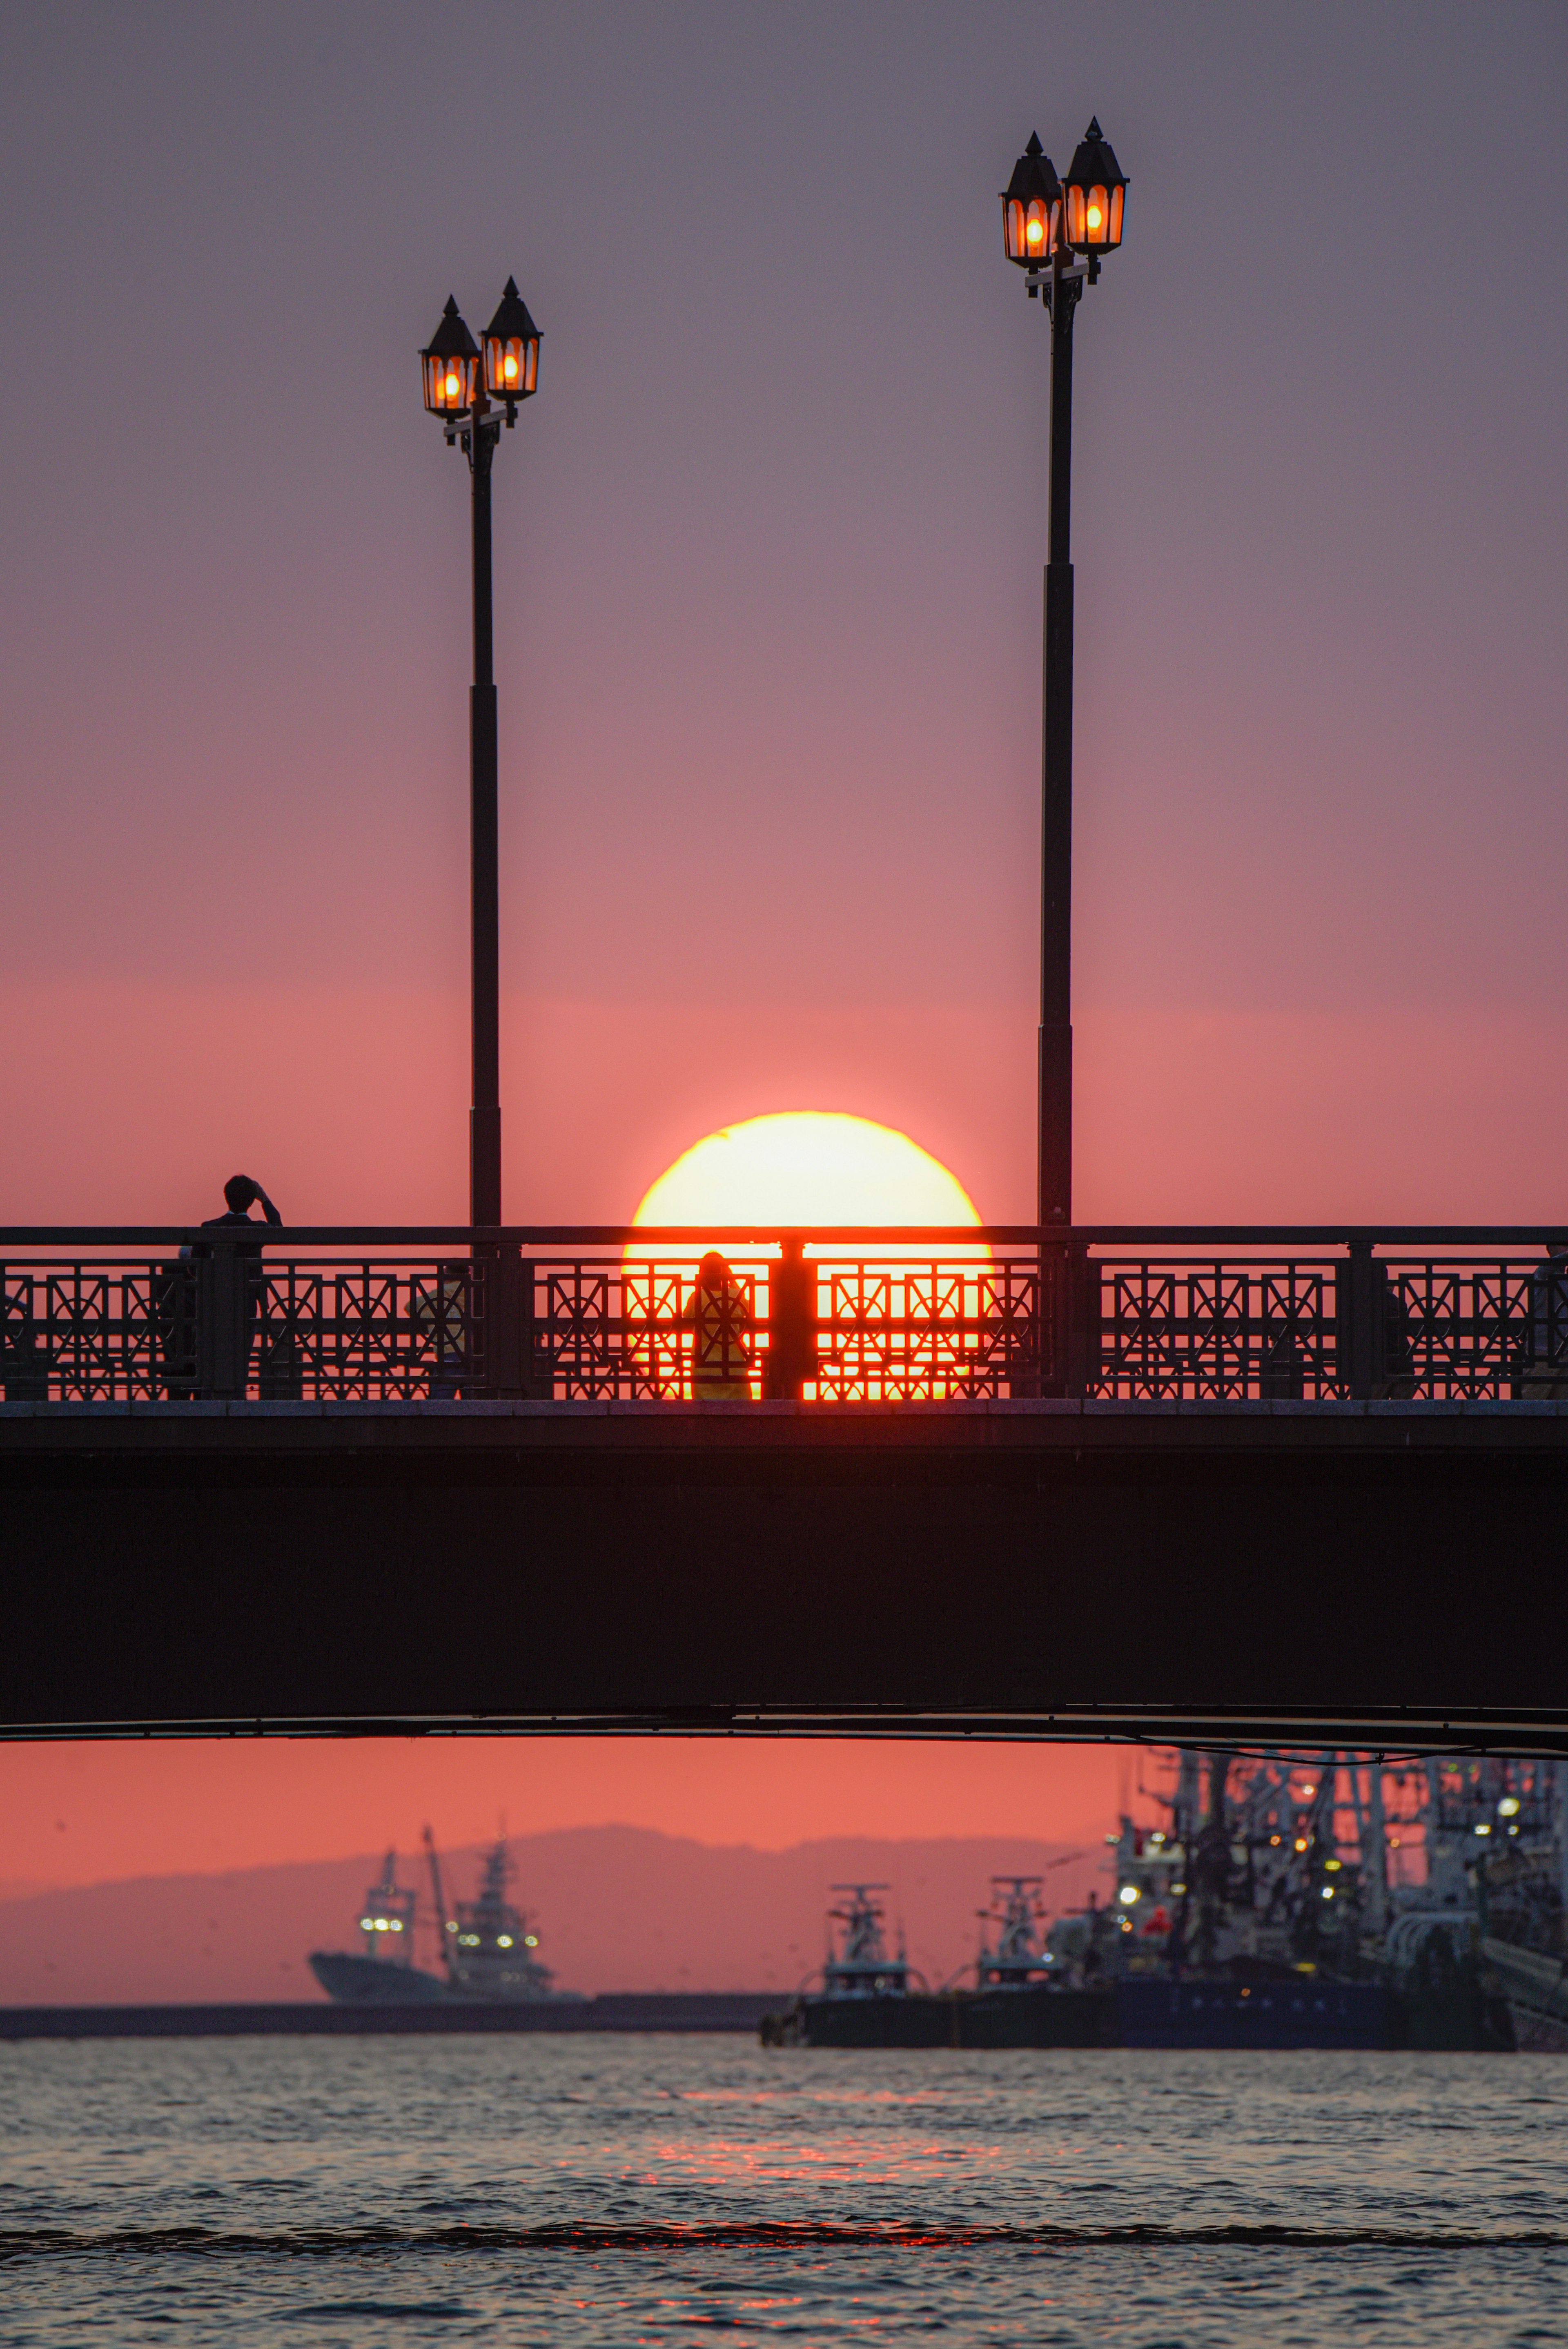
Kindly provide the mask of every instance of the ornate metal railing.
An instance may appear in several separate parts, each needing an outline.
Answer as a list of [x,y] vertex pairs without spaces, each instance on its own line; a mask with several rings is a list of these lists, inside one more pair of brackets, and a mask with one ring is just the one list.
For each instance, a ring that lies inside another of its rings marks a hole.
[[[279,1230],[0,1230],[0,1392],[7,1402],[538,1400],[929,1401],[1050,1395],[1184,1401],[1568,1398],[1568,1248],[1553,1237],[1513,1229],[1103,1228],[1041,1236],[1027,1227],[966,1230],[691,1233],[590,1227],[474,1234],[461,1227]],[[703,1274],[698,1261],[710,1238],[724,1262]]]

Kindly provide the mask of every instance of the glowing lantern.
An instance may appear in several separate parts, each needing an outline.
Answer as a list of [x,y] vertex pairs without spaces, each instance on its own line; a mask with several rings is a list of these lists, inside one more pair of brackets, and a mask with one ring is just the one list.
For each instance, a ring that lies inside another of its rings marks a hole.
[[478,389],[479,349],[459,312],[454,299],[449,296],[430,345],[420,353],[423,367],[425,408],[433,414],[447,415],[464,411],[472,407]]
[[1085,137],[1076,150],[1066,182],[1066,243],[1077,252],[1096,254],[1117,248],[1121,242],[1126,181],[1096,119],[1092,119]]
[[1042,150],[1037,134],[1032,134],[1025,152],[1016,162],[1007,190],[1003,193],[1005,249],[1009,259],[1025,268],[1037,268],[1047,263],[1060,240],[1062,214],[1062,190],[1050,160]]
[[509,277],[501,300],[482,337],[486,389],[492,399],[514,405],[537,390],[540,334],[512,278]]

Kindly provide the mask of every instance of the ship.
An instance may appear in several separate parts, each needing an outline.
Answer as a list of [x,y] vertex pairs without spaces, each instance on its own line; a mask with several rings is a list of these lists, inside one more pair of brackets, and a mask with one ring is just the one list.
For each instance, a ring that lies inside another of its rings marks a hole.
[[[1445,2047],[1503,2052],[1517,2043],[1512,2010],[1486,1943],[1477,1868],[1496,1826],[1504,1836],[1522,1803],[1508,1790],[1524,1764],[1436,1760],[1399,1764],[1345,1751],[1242,1757],[1177,1751],[1172,1790],[1153,1796],[1167,1823],[1152,1828],[1124,1816],[1106,1841],[1112,1853],[1112,1896],[1055,1920],[1047,1938],[1057,1982],[1115,1991],[1120,2044],[1149,2046]],[[1417,1863],[1408,1876],[1395,1856],[1404,1852]]]
[[357,1951],[314,1951],[307,1961],[320,1985],[334,2001],[344,2003],[377,2004],[438,2002],[449,1995],[445,1980],[416,1966],[414,1944],[418,1894],[397,1881],[396,1850],[387,1851],[379,1881],[366,1891],[358,1920],[364,1946]]
[[[842,1899],[844,1905],[829,1910],[828,1951],[820,1972],[821,1994],[830,1998],[903,1998],[909,1994],[911,1971],[901,1930],[896,1956],[887,1952],[884,1909],[872,1897],[890,1889],[886,1884],[835,1884],[830,1890]],[[841,1927],[841,1936],[835,1947],[832,1925]]]
[[397,1879],[396,1851],[386,1853],[380,1881],[366,1891],[357,1922],[364,1946],[356,1951],[315,1951],[308,1958],[313,1971],[328,1996],[340,2003],[377,2004],[459,2001],[500,2004],[573,1998],[579,1994],[556,1991],[552,1972],[535,1954],[540,1940],[528,1917],[509,1898],[511,1861],[504,1835],[487,1853],[476,1899],[458,1901],[449,1913],[433,1832],[428,1826],[423,1833],[440,1971],[426,1971],[414,1962],[419,1895]]
[[948,1986],[934,1992],[908,1959],[901,1933],[897,1955],[888,1954],[884,1910],[872,1896],[891,1889],[884,1885],[833,1886],[845,1903],[829,1910],[829,1956],[804,1982],[785,2013],[764,2017],[758,2030],[765,2045],[826,2047],[1005,2047],[1105,2044],[1110,2025],[1108,1995],[1091,1991],[1059,1991],[1049,1985],[1052,1963],[1041,1942],[1043,1878],[1019,1876],[994,1878],[992,1905],[981,1913],[984,1926],[995,1927],[994,1947],[983,1930],[973,1992]]
[[806,1976],[785,2016],[765,2016],[759,2028],[765,2044],[924,2045],[922,2011],[926,2002],[911,1989],[912,1971],[901,1931],[896,1954],[888,1949],[885,1909],[875,1896],[891,1889],[882,1882],[831,1885],[838,1903],[827,1911],[827,1950],[822,1964]]
[[903,1949],[888,1979],[880,1910],[867,1918],[871,1887],[852,1888],[843,1946],[762,2033],[773,2044],[1511,2050],[1568,2051],[1568,1764],[1444,1757],[1398,1763],[1351,1752],[1229,1755],[1176,1750],[1165,1757],[1172,1783],[1154,1795],[1160,1826],[1122,1818],[1106,1838],[1111,1889],[1047,1924],[1042,1877],[995,1877],[972,1978],[934,1994],[913,1990]]
[[[1021,1991],[1037,1987],[1049,1980],[1056,1962],[1044,1941],[1044,1877],[1000,1876],[992,1878],[992,1904],[981,1912],[982,1936],[975,1968],[977,1990]],[[995,1926],[995,1947],[988,1945],[985,1928]]]
[[1516,2044],[1522,2052],[1568,2054],[1568,1761],[1479,1764],[1468,1785],[1463,1778],[1434,1790],[1434,1803],[1459,1811],[1449,1832],[1462,1847],[1468,1842],[1475,1892],[1480,1962],[1506,2002]]

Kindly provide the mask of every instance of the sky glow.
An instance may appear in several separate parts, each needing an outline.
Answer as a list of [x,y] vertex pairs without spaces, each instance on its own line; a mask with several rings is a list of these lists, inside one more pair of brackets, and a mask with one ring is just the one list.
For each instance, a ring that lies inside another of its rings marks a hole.
[[[253,1170],[294,1223],[451,1221],[467,1198],[469,960],[467,475],[423,407],[418,352],[449,291],[482,319],[512,270],[547,337],[541,381],[495,469],[506,1210],[518,1222],[830,1215],[1023,1221],[1033,1207],[1047,336],[1003,253],[995,192],[1035,125],[1059,166],[1097,109],[1133,185],[1126,236],[1074,329],[1076,1205],[1086,1220],[1563,1220],[1568,1191],[1565,776],[1567,9],[1519,0],[1066,7],[1055,0],[795,0],[789,9],[476,0],[464,32],[418,1],[69,3],[5,13],[0,92],[4,313],[30,353],[0,378],[7,562],[0,574],[1,1216],[18,1223],[180,1221],[217,1212],[225,1176]],[[454,1836],[625,1818],[701,1837],[1096,1830],[1121,1765],[1099,1752],[661,1744],[4,1749],[7,1870],[49,1882],[410,1844],[432,1809]],[[1461,220],[1452,186],[1485,171],[1507,125],[1509,233]],[[635,251],[617,248],[595,192],[608,158],[636,200]],[[113,383],[77,382],[85,302]],[[1375,231],[1332,197],[1370,188]]]

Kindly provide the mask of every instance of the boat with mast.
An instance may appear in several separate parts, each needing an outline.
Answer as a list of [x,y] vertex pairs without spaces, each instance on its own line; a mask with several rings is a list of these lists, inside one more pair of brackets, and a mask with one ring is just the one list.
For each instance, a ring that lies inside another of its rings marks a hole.
[[[820,1971],[821,1994],[830,1998],[901,1997],[908,1995],[911,1971],[901,1930],[896,1955],[890,1956],[887,1947],[884,1909],[872,1897],[890,1889],[885,1883],[833,1884],[831,1892],[843,1897],[843,1905],[829,1910],[828,1952]],[[836,1923],[842,1930],[836,1948],[831,1927]]]
[[[980,1912],[982,1932],[975,1969],[978,1990],[1026,1990],[1050,1979],[1053,1961],[1045,1946],[1044,1876],[993,1876],[991,1907]],[[988,1945],[985,1927],[995,1926],[995,1945]]]
[[358,1920],[364,1945],[357,1951],[312,1951],[309,1965],[328,1997],[344,2003],[399,2003],[456,2001],[506,2004],[579,1996],[556,1991],[552,1971],[535,1956],[540,1939],[529,1916],[508,1898],[512,1867],[504,1832],[486,1854],[476,1898],[449,1908],[434,1833],[428,1824],[423,1832],[439,1971],[423,1970],[414,1961],[419,1899],[417,1890],[397,1881],[396,1851],[387,1851],[379,1882],[366,1891]]
[[547,1999],[555,1995],[552,1972],[534,1956],[540,1941],[529,1918],[508,1899],[511,1869],[507,1842],[503,1835],[488,1852],[476,1899],[458,1902],[454,1917],[447,1917],[440,1888],[438,1856],[428,1826],[425,1832],[442,1935],[449,1995],[465,1999],[505,2002]]
[[1544,1816],[1534,1794],[1541,1764],[1438,1758],[1398,1761],[1355,1752],[1214,1754],[1174,1753],[1174,1789],[1152,1794],[1167,1823],[1151,1828],[1125,1815],[1105,1840],[1112,1854],[1113,1895],[1055,1920],[1047,1941],[1059,1982],[1114,1989],[1124,2044],[1388,2046],[1504,2049],[1515,2044],[1498,1951],[1485,1931],[1488,1855],[1521,1846],[1520,1821]]
[[419,1969],[415,1962],[415,1936],[418,1898],[415,1888],[398,1883],[396,1850],[387,1851],[378,1882],[366,1891],[357,1922],[364,1944],[358,1951],[311,1951],[308,1962],[319,1984],[332,2000],[349,2004],[430,2003],[449,1995],[444,1978]]

